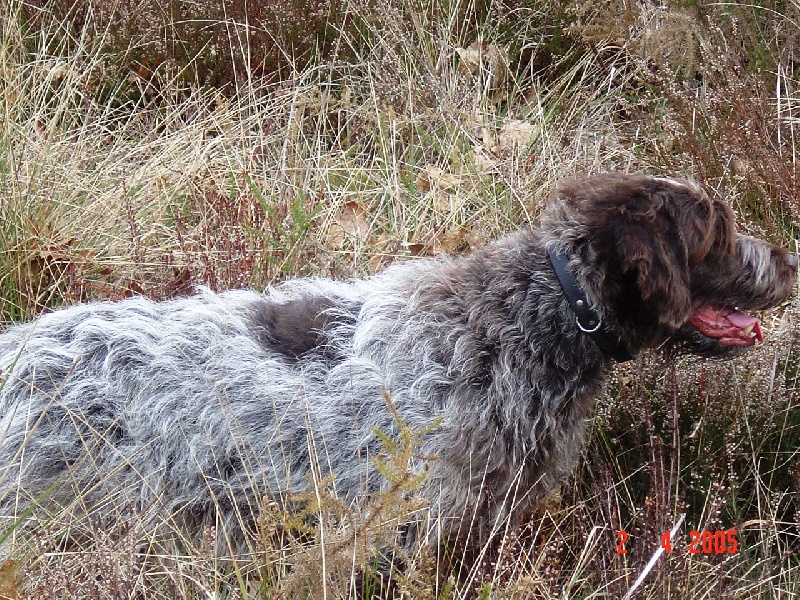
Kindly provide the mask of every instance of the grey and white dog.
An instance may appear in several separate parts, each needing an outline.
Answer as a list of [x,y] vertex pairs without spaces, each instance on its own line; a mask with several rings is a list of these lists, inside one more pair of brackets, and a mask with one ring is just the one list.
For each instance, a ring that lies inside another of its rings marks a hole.
[[334,474],[339,496],[354,500],[388,485],[368,459],[384,450],[375,430],[396,431],[396,417],[387,404],[387,394],[408,426],[422,429],[440,416],[441,420],[420,442],[426,475],[421,491],[430,504],[429,536],[484,541],[508,519],[525,514],[571,471],[581,451],[597,396],[613,363],[652,347],[726,358],[761,340],[760,321],[744,312],[772,308],[788,299],[796,283],[797,258],[779,247],[736,233],[732,211],[688,181],[638,175],[610,174],[563,183],[543,213],[539,228],[525,228],[465,256],[407,260],[365,280],[305,279],[287,282],[263,294],[240,290],[217,294],[204,289],[193,297],[158,303],[142,298],[69,307],[11,327],[0,336],[0,519],[0,532],[22,516],[66,508],[99,516],[135,511],[175,519],[196,530],[215,523],[236,540],[245,540],[265,497],[277,501],[309,485],[308,471]]

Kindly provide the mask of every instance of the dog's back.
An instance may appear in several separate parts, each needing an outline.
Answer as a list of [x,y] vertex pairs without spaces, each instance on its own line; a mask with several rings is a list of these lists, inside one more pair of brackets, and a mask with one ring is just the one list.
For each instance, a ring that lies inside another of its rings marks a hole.
[[[146,523],[172,514],[178,523],[217,523],[226,528],[226,535],[241,539],[241,527],[253,525],[264,496],[280,500],[309,486],[309,473],[336,474],[337,490],[346,500],[379,487],[383,481],[366,458],[383,450],[375,429],[391,434],[395,422],[382,391],[400,383],[382,364],[386,324],[394,322],[407,300],[408,286],[397,283],[422,277],[422,263],[395,268],[392,273],[366,281],[341,283],[316,278],[291,282],[265,295],[243,290],[216,294],[206,289],[192,297],[157,303],[143,298],[75,306],[49,313],[30,323],[14,326],[0,336],[0,513],[9,525],[33,503],[99,515],[123,511],[140,512]],[[410,420],[432,421],[431,406],[417,406]]]

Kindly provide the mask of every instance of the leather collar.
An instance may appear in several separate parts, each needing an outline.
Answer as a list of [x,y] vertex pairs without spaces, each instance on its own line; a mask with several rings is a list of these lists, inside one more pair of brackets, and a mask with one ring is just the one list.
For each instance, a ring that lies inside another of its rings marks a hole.
[[576,317],[576,322],[579,329],[593,339],[603,353],[609,356],[619,363],[626,362],[633,359],[636,355],[630,351],[623,341],[605,326],[599,314],[591,304],[575,278],[569,270],[569,260],[566,255],[555,250],[549,249],[548,255],[565,297]]

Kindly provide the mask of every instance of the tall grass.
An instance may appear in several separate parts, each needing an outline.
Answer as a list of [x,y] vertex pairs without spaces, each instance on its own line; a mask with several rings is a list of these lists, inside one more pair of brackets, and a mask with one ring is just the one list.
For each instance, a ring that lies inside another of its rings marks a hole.
[[[362,275],[409,256],[466,250],[532,221],[556,182],[573,174],[615,169],[692,175],[739,207],[744,230],[788,245],[797,231],[797,153],[797,3],[654,4],[645,2],[348,2],[325,16],[303,17],[306,4],[296,2],[290,12],[304,27],[286,27],[254,61],[248,44],[268,30],[223,15],[211,24],[219,70],[191,14],[167,21],[170,45],[159,59],[156,39],[127,38],[100,13],[67,20],[58,4],[31,17],[32,4],[4,3],[0,21],[0,320],[7,324],[67,303],[140,294],[161,298],[188,293],[193,285],[262,287],[286,277],[313,273],[334,276]],[[415,598],[622,598],[682,513],[686,524],[671,552],[656,564],[637,593],[640,598],[784,598],[797,594],[798,408],[795,304],[774,316],[768,343],[742,361],[722,364],[645,358],[619,369],[600,410],[584,463],[553,501],[522,525],[509,523],[504,537],[475,561],[463,564],[422,545],[404,556],[404,569],[385,574],[375,550],[405,514],[421,511],[412,489],[356,507],[344,506],[325,481],[291,515],[266,502],[252,557],[234,562],[217,559],[220,531],[209,530],[197,541],[174,536],[170,545],[147,537],[133,512],[119,517],[127,523],[64,543],[73,524],[69,513],[36,516],[38,529],[0,522],[0,597],[353,597],[366,594]],[[734,554],[689,554],[689,531],[737,530],[740,549]],[[396,457],[407,457],[413,435],[393,446]],[[628,531],[627,555],[616,552],[620,530]],[[263,2],[263,15],[287,3]]]

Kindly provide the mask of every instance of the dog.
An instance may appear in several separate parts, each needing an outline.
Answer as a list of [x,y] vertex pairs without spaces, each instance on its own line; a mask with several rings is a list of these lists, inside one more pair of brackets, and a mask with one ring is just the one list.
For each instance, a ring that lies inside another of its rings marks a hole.
[[155,303],[143,297],[67,307],[10,327],[0,335],[0,516],[0,530],[62,509],[101,517],[134,511],[152,517],[153,528],[168,517],[196,532],[212,523],[236,544],[250,537],[265,497],[279,503],[309,487],[309,472],[332,474],[337,496],[353,503],[389,485],[370,459],[383,453],[382,435],[398,434],[398,415],[411,429],[423,432],[416,460],[430,516],[419,535],[427,539],[486,541],[510,519],[522,517],[563,481],[578,462],[598,396],[613,365],[650,348],[722,358],[737,355],[764,338],[759,320],[748,313],[777,307],[791,296],[796,283],[797,257],[784,249],[736,232],[733,211],[689,181],[638,174],[605,174],[563,182],[543,211],[538,228],[526,227],[466,255],[415,259],[395,264],[368,279],[345,281],[312,278],[289,281],[262,294],[245,290],[216,293],[204,288],[191,297]]

